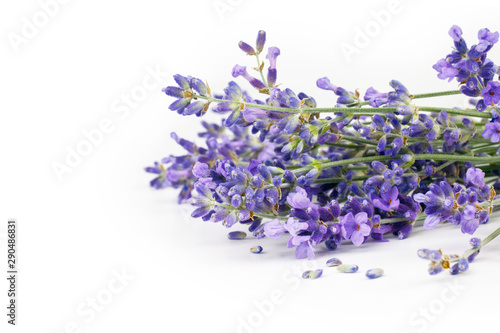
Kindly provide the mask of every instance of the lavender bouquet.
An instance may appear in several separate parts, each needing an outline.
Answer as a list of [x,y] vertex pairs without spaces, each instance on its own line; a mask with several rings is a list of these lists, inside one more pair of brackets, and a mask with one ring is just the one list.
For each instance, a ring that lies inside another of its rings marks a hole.
[[[191,216],[207,221],[220,222],[228,228],[237,223],[248,225],[248,230],[257,238],[266,237],[276,239],[287,233],[289,248],[295,248],[296,257],[313,259],[318,245],[334,250],[345,241],[360,246],[370,239],[384,242],[388,236],[404,239],[423,221],[423,228],[432,229],[440,223],[452,223],[463,233],[472,235],[481,223],[487,223],[491,214],[500,203],[495,190],[500,188],[500,119],[499,115],[500,87],[498,67],[486,56],[499,38],[499,33],[481,29],[478,34],[479,42],[468,48],[459,26],[453,26],[449,32],[454,44],[453,51],[434,65],[440,79],[459,82],[460,90],[413,94],[397,80],[390,81],[391,91],[382,93],[370,87],[364,95],[333,85],[327,77],[317,79],[317,86],[338,96],[335,107],[318,108],[313,97],[278,86],[276,62],[281,51],[276,47],[267,48],[267,77],[260,57],[267,39],[264,30],[258,33],[255,47],[242,41],[238,44],[242,51],[256,58],[255,77],[244,66],[236,65],[231,72],[234,78],[243,77],[263,98],[254,99],[234,81],[229,82],[222,95],[212,94],[209,86],[197,77],[174,75],[177,86],[169,86],[162,91],[177,99],[168,107],[181,115],[202,117],[208,110],[226,115],[221,124],[202,122],[205,130],[198,135],[206,142],[204,147],[172,134],[172,138],[187,151],[187,155],[166,157],[145,170],[158,176],[150,184],[157,189],[169,187],[180,188],[179,203],[186,201],[196,207]],[[418,256],[430,260],[429,273],[436,274],[447,268],[453,274],[465,271],[483,246],[500,234],[500,228],[484,239],[471,238],[471,248],[462,255],[443,255],[440,250],[419,249]],[[470,97],[470,109],[420,106],[418,99],[463,94]],[[244,238],[245,232],[230,233],[230,238]]]

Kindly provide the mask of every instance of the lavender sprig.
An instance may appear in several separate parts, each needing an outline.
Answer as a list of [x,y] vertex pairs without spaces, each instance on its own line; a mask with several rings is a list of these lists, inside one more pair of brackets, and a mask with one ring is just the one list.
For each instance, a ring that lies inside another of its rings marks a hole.
[[[205,146],[171,135],[187,151],[188,155],[168,157],[145,170],[157,175],[150,185],[158,189],[168,187],[181,188],[179,202],[188,200],[196,208],[192,215],[230,227],[237,223],[246,224],[255,237],[278,238],[285,234],[289,235],[288,248],[294,247],[297,258],[314,258],[317,245],[324,243],[329,250],[335,250],[345,239],[358,247],[370,240],[384,242],[391,233],[401,240],[408,237],[418,222],[423,221],[424,228],[431,229],[442,222],[459,226],[462,233],[474,234],[479,225],[488,222],[494,207],[500,203],[495,190],[500,188],[498,167],[500,163],[499,145],[492,144],[500,141],[500,120],[498,116],[498,104],[500,100],[500,82],[494,78],[499,68],[486,56],[498,39],[498,34],[483,28],[478,34],[479,42],[468,49],[459,27],[453,26],[450,33],[456,49],[434,66],[440,79],[457,80],[461,85],[459,90],[415,94],[398,80],[389,82],[392,91],[380,92],[371,86],[364,95],[335,85],[326,76],[317,80],[317,87],[334,93],[337,97],[335,107],[319,108],[313,96],[277,86],[277,58],[281,52],[277,47],[269,47],[266,56],[268,63],[267,78],[263,71],[265,65],[258,56],[265,50],[266,34],[260,30],[254,47],[242,41],[238,47],[248,55],[257,57],[256,77],[247,66],[236,65],[231,73],[234,78],[243,77],[262,97],[256,100],[235,81],[229,82],[222,95],[212,95],[209,85],[191,76],[174,75],[177,86],[166,87],[163,92],[177,99],[168,108],[183,115],[203,116],[209,109],[226,116],[221,125],[202,122],[206,130],[198,135],[205,140]],[[414,101],[458,94],[480,98],[471,101],[471,108],[446,108],[418,105]],[[436,273],[458,260],[454,270],[466,270],[466,263],[460,258],[426,250],[422,256],[431,259],[432,273]]]

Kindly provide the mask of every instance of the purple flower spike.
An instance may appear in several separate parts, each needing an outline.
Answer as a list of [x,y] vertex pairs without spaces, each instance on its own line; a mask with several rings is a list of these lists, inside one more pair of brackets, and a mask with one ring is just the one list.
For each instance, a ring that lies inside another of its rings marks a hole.
[[455,25],[453,25],[448,32],[450,36],[455,42],[459,42],[461,40],[462,36],[463,33],[461,28],[459,26]]
[[[432,229],[441,223],[449,223],[471,238],[479,226],[488,222],[494,206],[499,206],[500,174],[496,157],[500,156],[500,67],[488,58],[488,53],[500,39],[499,33],[484,28],[478,32],[479,41],[468,47],[460,27],[454,25],[449,31],[453,48],[432,66],[439,79],[458,82],[458,91],[413,95],[400,81],[390,80],[390,90],[378,91],[369,85],[365,93],[354,92],[335,85],[326,77],[317,78],[316,84],[320,89],[332,91],[336,96],[333,104],[318,108],[315,98],[278,85],[276,67],[280,49],[266,44],[266,32],[258,31],[256,43],[239,42],[239,48],[261,61],[256,68],[234,65],[231,76],[248,82],[261,93],[255,98],[233,81],[213,96],[206,81],[190,76],[174,75],[175,84],[161,90],[172,99],[168,108],[182,115],[203,116],[208,110],[225,115],[216,123],[205,121],[197,143],[181,138],[174,133],[172,137],[186,152],[180,155],[170,155],[144,169],[153,177],[149,185],[158,189],[168,187],[179,189],[179,202],[188,201],[194,208],[191,216],[207,221],[219,222],[227,228],[241,222],[255,238],[285,239],[297,258],[314,258],[316,247],[333,250],[347,242],[359,246],[367,242],[385,242],[387,236],[408,237],[422,219],[425,229]],[[448,268],[452,274],[462,273],[492,235],[483,242],[477,238],[471,239],[472,250],[461,256],[423,249],[418,252],[419,256],[430,261],[429,274],[436,274]],[[420,109],[437,112],[421,112],[413,102],[413,98],[451,94],[462,93],[469,97],[469,107],[454,109],[437,107]],[[340,265],[339,272],[356,272],[359,268],[354,265]],[[377,269],[368,271],[368,278],[379,277],[383,271]],[[369,105],[375,109],[356,110],[349,107]],[[241,239],[244,233],[229,234],[231,239]],[[260,253],[263,247],[255,245],[251,252]],[[268,67],[267,77],[261,77],[264,66]],[[308,271],[305,276],[310,277],[319,272]],[[341,262],[329,262],[327,266],[336,266]]]
[[365,237],[369,236],[371,231],[371,227],[369,224],[367,213],[363,212],[358,213],[354,216],[350,211],[341,221],[342,227],[342,233],[345,239],[351,239],[354,245],[359,246],[365,241]]

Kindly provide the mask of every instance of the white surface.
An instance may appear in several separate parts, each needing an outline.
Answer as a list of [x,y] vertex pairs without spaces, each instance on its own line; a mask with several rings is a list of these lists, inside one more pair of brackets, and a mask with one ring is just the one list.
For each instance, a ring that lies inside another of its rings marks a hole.
[[[225,227],[188,219],[190,208],[176,205],[176,190],[155,192],[147,187],[151,177],[141,169],[164,156],[182,152],[168,137],[172,130],[192,140],[200,126],[197,118],[183,117],[166,110],[171,100],[161,93],[160,87],[172,84],[171,74],[190,74],[208,80],[214,91],[221,91],[229,80],[233,64],[254,65],[236,46],[241,39],[253,44],[258,29],[268,31],[268,46],[279,45],[278,80],[286,87],[312,94],[322,106],[334,104],[333,96],[314,87],[316,79],[323,76],[348,89],[373,87],[387,91],[390,79],[400,79],[414,93],[454,89],[457,83],[440,82],[431,66],[451,49],[451,40],[446,33],[452,24],[460,24],[470,45],[481,27],[499,30],[497,1],[451,2],[400,0],[401,11],[348,62],[340,48],[341,43],[353,44],[356,28],[362,29],[374,19],[370,13],[388,8],[389,1],[296,1],[276,2],[240,0],[190,1],[69,1],[32,37],[15,52],[7,37],[9,33],[21,34],[24,16],[30,19],[42,9],[37,1],[2,2],[0,9],[2,36],[0,136],[3,162],[0,168],[2,233],[7,218],[16,217],[19,222],[19,326],[9,327],[2,309],[1,332],[236,332],[241,320],[251,317],[259,324],[241,332],[351,331],[356,332],[426,332],[480,330],[491,332],[498,312],[500,244],[494,243],[485,248],[467,274],[427,276],[426,262],[416,257],[417,248],[442,248],[445,252],[460,253],[466,249],[469,238],[452,226],[444,226],[431,232],[417,230],[409,239],[381,244],[370,242],[358,248],[343,245],[336,253],[318,252],[317,262],[297,261],[286,247],[286,239],[227,241]],[[81,133],[98,127],[103,119],[111,119],[114,127],[81,163],[59,181],[51,166],[54,161],[65,162],[67,145],[73,149],[86,137]],[[330,267],[319,280],[305,281],[298,276],[312,264],[324,268],[325,261],[333,256],[360,266],[359,274],[340,274]],[[121,99],[142,85],[149,69],[159,67],[165,74],[138,105],[125,108]],[[261,315],[254,302],[267,303],[273,293],[283,294],[268,316]],[[112,296],[108,303],[95,312],[86,305],[90,298]],[[383,278],[371,281],[364,277],[365,270],[379,266],[387,272]],[[113,275],[123,269],[134,278],[122,288]],[[476,235],[483,238],[500,224],[496,217],[490,224],[481,226]],[[250,254],[249,247],[259,244],[265,248],[263,255]],[[220,16],[213,5],[222,3],[232,7]],[[0,304],[6,304],[6,284],[2,278]],[[461,105],[464,99],[457,97],[436,101]],[[5,267],[5,244],[2,238],[1,267]],[[421,311],[430,308],[431,317],[426,320]],[[498,44],[492,54],[494,62],[499,56]]]

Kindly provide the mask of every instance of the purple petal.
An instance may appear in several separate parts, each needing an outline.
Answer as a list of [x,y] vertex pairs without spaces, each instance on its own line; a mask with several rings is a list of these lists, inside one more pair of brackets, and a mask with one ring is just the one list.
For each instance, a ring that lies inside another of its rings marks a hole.
[[366,212],[361,212],[357,214],[356,214],[354,218],[355,222],[359,225],[366,224],[368,220],[368,216]]
[[355,231],[352,235],[351,239],[352,243],[356,246],[360,246],[363,242],[364,241],[364,237],[359,231]]
[[472,234],[475,232],[479,225],[479,219],[472,219],[470,220],[463,220],[461,224],[461,229],[462,233]]
[[301,188],[300,187],[296,187],[296,192],[292,192],[288,195],[287,199],[287,203],[292,207],[296,209],[305,209],[309,207],[310,203],[310,201],[307,195],[307,192]]
[[440,222],[440,218],[436,216],[432,215],[428,215],[430,216],[427,216],[424,222],[424,228],[430,230],[434,228]]
[[280,221],[276,219],[268,222],[264,224],[264,234],[268,237],[274,239],[278,239],[282,234],[285,230],[284,226],[280,223]]
[[358,232],[363,236],[367,236],[369,235],[371,231],[371,227],[367,224],[362,224],[359,226],[359,230]]
[[456,25],[454,25],[450,28],[449,33],[450,37],[452,37],[452,38],[455,42],[459,42],[463,33],[460,27]]
[[314,252],[314,248],[308,243],[310,242],[304,242],[297,246],[295,254],[297,259],[307,258],[310,260],[314,259],[315,255]]

